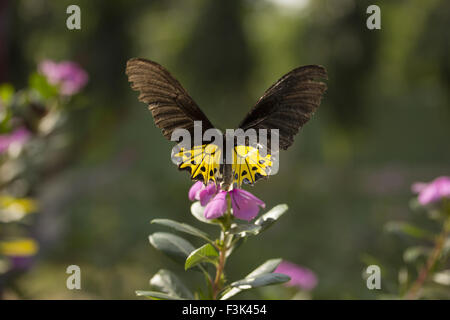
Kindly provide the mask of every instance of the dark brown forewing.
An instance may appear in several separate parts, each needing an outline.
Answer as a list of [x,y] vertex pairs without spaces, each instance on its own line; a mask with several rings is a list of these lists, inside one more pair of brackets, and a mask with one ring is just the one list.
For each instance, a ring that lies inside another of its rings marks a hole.
[[126,73],[131,84],[132,89],[140,92],[139,100],[147,104],[153,116],[156,125],[161,129],[164,136],[170,140],[173,131],[178,128],[183,128],[188,130],[193,134],[194,121],[202,121],[202,127],[203,131],[213,127],[209,120],[177,80],[163,67],[157,63],[149,60],[138,58],[134,58],[127,61]]
[[287,149],[293,142],[294,137],[302,126],[307,122],[320,104],[321,98],[326,89],[326,84],[314,79],[327,79],[327,73],[324,67],[316,65],[310,65],[297,68],[286,74],[268,89],[246,116],[238,127],[246,130],[250,128],[259,129],[279,129],[280,140],[278,145],[282,149]]

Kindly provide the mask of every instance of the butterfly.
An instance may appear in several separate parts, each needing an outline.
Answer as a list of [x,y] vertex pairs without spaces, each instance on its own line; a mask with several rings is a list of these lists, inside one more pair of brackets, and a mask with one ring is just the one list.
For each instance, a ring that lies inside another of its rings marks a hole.
[[[240,187],[244,183],[253,185],[256,181],[269,176],[277,158],[279,148],[286,150],[291,146],[298,131],[311,117],[316,110],[327,87],[320,79],[327,79],[327,73],[324,67],[316,65],[307,65],[295,69],[284,75],[268,89],[244,118],[238,126],[244,132],[256,132],[257,142],[250,142],[247,136],[244,140],[233,137],[231,148],[225,148],[227,135],[221,135],[220,143],[202,138],[177,149],[173,155],[177,162],[179,169],[189,171],[192,180],[202,181],[205,185],[211,182],[221,185],[222,189],[227,190],[232,186]],[[176,130],[182,130],[194,136],[196,130],[200,130],[203,138],[206,131],[216,129],[179,82],[162,66],[155,62],[140,58],[134,58],[127,61],[126,72],[132,89],[139,92],[139,100],[147,104],[156,125],[167,139],[172,140]],[[268,132],[272,135],[266,137],[265,143],[260,143],[263,134]],[[278,145],[274,149],[275,141]]]

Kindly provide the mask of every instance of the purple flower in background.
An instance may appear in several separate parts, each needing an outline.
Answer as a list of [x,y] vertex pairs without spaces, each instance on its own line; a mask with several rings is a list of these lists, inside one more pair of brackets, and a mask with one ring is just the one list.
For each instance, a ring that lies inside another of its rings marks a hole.
[[288,286],[295,286],[301,289],[307,290],[311,290],[317,286],[318,280],[316,274],[311,270],[288,261],[283,260],[274,271],[274,273],[279,273],[287,275],[292,279],[285,284]]
[[34,239],[30,238],[20,238],[20,239],[0,241],[0,254],[9,258],[11,270],[19,271],[28,269],[33,264],[33,258],[37,253],[39,249],[39,245]]
[[442,176],[437,178],[429,183],[416,183],[412,185],[413,192],[418,193],[418,200],[421,205],[425,205],[437,202],[444,198],[450,198],[450,177]]
[[30,132],[26,129],[23,127],[21,127],[16,129],[12,132],[8,134],[6,134],[0,135],[0,153],[4,153],[9,147],[12,143],[22,145],[28,140],[30,136]]
[[88,75],[77,63],[69,61],[63,61],[59,63],[49,60],[44,60],[39,64],[38,68],[40,73],[44,75],[49,83],[55,85],[59,85],[61,94],[69,96],[75,94],[81,90],[86,84],[88,80]]
[[33,264],[34,260],[34,257],[32,256],[12,256],[14,257],[10,257],[11,269],[15,270],[16,271],[21,271],[29,269]]

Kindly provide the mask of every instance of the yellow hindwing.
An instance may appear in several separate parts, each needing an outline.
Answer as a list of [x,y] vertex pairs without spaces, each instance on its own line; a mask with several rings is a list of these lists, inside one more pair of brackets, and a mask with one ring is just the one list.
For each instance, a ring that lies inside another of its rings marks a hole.
[[233,152],[232,173],[233,171],[233,181],[237,186],[238,188],[244,183],[253,185],[258,179],[268,176],[270,172],[270,168],[272,167],[272,156],[269,154],[262,156],[259,149],[249,146],[239,145],[234,147]]
[[174,156],[181,159],[179,166],[180,169],[186,169],[190,171],[191,179],[203,181],[206,185],[209,182],[216,182],[219,175],[221,150],[217,145],[211,144],[206,144],[199,146],[195,146],[191,149],[183,148]]

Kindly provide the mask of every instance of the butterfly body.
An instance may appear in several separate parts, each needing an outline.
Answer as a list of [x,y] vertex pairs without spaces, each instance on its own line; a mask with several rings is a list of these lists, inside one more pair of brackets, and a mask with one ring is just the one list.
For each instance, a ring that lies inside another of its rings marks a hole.
[[[133,90],[140,91],[139,100],[148,104],[156,125],[167,139],[179,142],[172,154],[172,158],[177,164],[180,170],[186,170],[190,172],[191,179],[203,181],[204,184],[213,183],[220,184],[223,190],[228,190],[234,186],[239,187],[243,184],[253,184],[258,180],[274,173],[277,163],[279,148],[286,149],[293,143],[293,139],[300,129],[310,118],[319,105],[327,86],[322,82],[315,79],[327,79],[326,71],[322,66],[313,65],[301,67],[293,70],[281,78],[269,88],[241,122],[236,130],[222,134],[215,128],[182,86],[165,68],[153,61],[137,58],[128,60],[126,71]],[[183,141],[179,141],[181,136]]]

